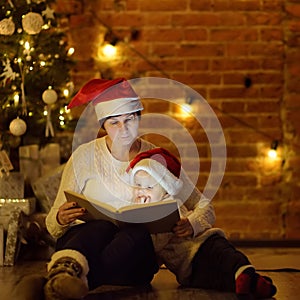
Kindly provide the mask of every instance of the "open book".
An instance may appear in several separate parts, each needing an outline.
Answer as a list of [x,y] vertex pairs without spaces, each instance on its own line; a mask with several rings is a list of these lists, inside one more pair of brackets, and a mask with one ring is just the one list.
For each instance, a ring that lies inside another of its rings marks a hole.
[[85,208],[87,212],[83,216],[79,218],[84,221],[88,221],[98,219],[108,220],[121,226],[127,223],[143,223],[148,229],[150,233],[171,232],[176,222],[180,219],[180,215],[177,202],[176,200],[167,200],[144,204],[133,204],[122,207],[118,209],[106,203],[101,202],[91,198],[88,198],[81,194],[70,191],[64,191],[65,195],[68,202],[77,202],[79,206]]

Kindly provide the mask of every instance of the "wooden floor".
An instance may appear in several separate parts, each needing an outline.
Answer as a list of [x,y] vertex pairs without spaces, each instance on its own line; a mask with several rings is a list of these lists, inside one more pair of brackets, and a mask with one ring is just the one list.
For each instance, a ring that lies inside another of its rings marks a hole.
[[[236,295],[229,293],[222,293],[214,291],[195,289],[181,288],[176,282],[174,275],[167,270],[162,268],[155,277],[150,287],[140,289],[129,287],[103,286],[89,293],[85,300],[116,299],[134,299],[138,300],[143,299],[151,300],[158,299],[168,300],[191,299],[199,299],[204,300],[208,299],[219,300],[226,300],[237,299]],[[254,264],[261,274],[271,277],[277,287],[278,291],[274,299],[281,300],[298,300],[300,292],[300,248],[247,248],[241,250],[247,254],[253,264]],[[12,295],[17,282],[25,275],[38,273],[45,274],[45,260],[33,261],[23,260],[18,262],[14,267],[0,267],[0,300],[14,300]],[[28,300],[39,300],[37,299],[25,299]]]

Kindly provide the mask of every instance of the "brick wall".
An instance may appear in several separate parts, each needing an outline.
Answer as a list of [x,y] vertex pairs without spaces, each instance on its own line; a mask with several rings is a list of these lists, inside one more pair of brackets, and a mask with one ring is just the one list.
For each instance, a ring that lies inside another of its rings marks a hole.
[[[70,45],[76,47],[75,57],[77,64],[73,73],[73,79],[77,89],[90,78],[99,77],[107,78],[120,77],[132,78],[143,77],[168,77],[191,87],[205,97],[218,116],[224,132],[228,153],[226,171],[220,188],[214,198],[217,215],[217,226],[223,227],[230,237],[236,239],[281,240],[300,239],[300,142],[299,138],[300,126],[300,1],[268,0],[110,0],[103,1],[71,0],[58,0],[55,10],[64,16],[61,25],[68,29]],[[119,38],[117,58],[109,61],[98,58],[98,51],[108,27],[111,28],[115,36]],[[273,140],[278,140],[280,157],[274,161],[269,161],[266,157],[266,152]],[[199,138],[199,131],[194,130],[192,134],[197,142],[199,153],[209,160],[206,141]],[[202,190],[209,173],[209,168],[204,165],[197,185]],[[155,142],[171,148],[173,145],[160,136],[154,135]],[[191,120],[180,121],[190,129],[195,127]],[[163,106],[163,110],[175,116],[171,106]],[[146,103],[145,112],[152,110],[154,106]]]

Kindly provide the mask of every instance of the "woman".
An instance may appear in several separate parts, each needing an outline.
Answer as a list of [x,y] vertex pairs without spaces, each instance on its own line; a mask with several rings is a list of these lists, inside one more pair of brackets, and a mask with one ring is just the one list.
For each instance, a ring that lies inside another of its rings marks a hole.
[[63,299],[67,298],[78,299],[84,296],[88,291],[102,284],[134,285],[150,283],[158,268],[150,235],[142,226],[127,226],[121,229],[112,223],[105,221],[97,221],[81,223],[76,219],[84,213],[84,209],[76,207],[76,203],[67,203],[63,191],[71,190],[110,204],[119,207],[131,201],[131,189],[121,178],[129,162],[138,152],[150,149],[153,145],[137,137],[139,127],[140,113],[143,108],[139,98],[130,85],[124,78],[113,80],[94,79],[84,85],[67,107],[71,108],[92,101],[100,124],[106,131],[108,135],[78,147],[74,152],[65,167],[56,199],[46,219],[47,228],[50,234],[57,239],[56,250],[48,265],[48,271],[47,282],[44,289],[46,299]]

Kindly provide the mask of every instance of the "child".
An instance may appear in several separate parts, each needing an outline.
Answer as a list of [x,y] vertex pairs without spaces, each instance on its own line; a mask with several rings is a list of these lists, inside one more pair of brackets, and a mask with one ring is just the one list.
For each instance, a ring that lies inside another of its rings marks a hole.
[[[270,278],[259,275],[244,254],[234,248],[225,237],[224,232],[217,228],[212,228],[212,224],[206,225],[207,230],[197,233],[197,229],[193,224],[193,218],[194,212],[188,209],[178,198],[177,200],[180,205],[181,219],[175,226],[172,233],[161,233],[152,235],[154,247],[160,262],[165,264],[176,276],[178,282],[184,286],[219,290],[229,292],[234,292],[239,296],[253,296],[258,299],[272,297],[277,292]],[[155,148],[137,155],[130,164],[127,170],[131,181],[135,188],[134,203],[144,203],[160,201],[171,198],[180,192],[183,183],[180,179],[181,164],[178,159],[166,150],[162,148]],[[206,214],[214,214],[212,205],[208,203],[207,207],[197,208],[197,214],[200,218]]]

